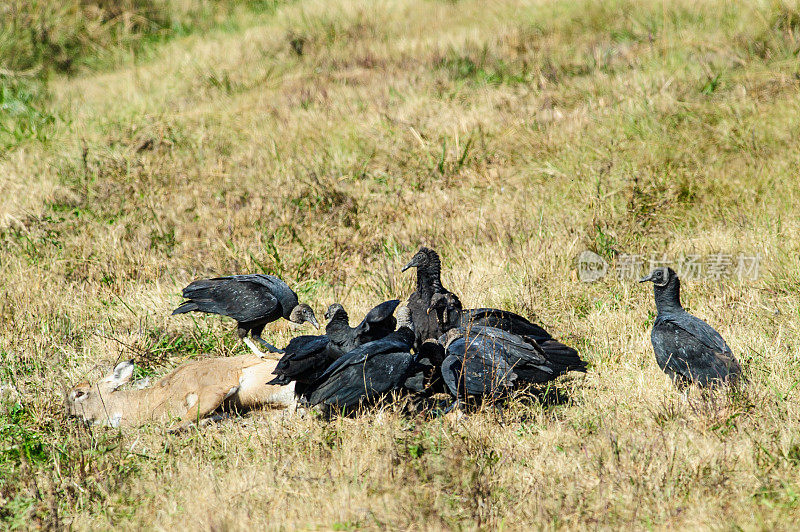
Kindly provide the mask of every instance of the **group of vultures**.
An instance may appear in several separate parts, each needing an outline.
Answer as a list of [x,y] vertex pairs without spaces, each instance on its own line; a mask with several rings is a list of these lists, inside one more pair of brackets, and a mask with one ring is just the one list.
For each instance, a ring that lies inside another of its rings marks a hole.
[[[195,281],[183,290],[185,301],[173,314],[195,311],[229,316],[237,321],[239,337],[259,356],[265,356],[250,337],[272,353],[282,354],[269,384],[293,384],[300,405],[319,405],[327,412],[352,412],[362,406],[387,398],[411,394],[417,398],[447,394],[452,398],[444,412],[471,403],[503,401],[515,389],[549,382],[570,371],[585,372],[587,365],[575,349],[556,340],[540,326],[515,313],[495,308],[463,309],[459,297],[442,286],[440,256],[433,250],[422,246],[402,271],[416,267],[416,289],[401,308],[399,299],[383,302],[371,309],[356,327],[350,327],[348,314],[341,304],[332,304],[325,313],[325,335],[299,335],[280,350],[260,337],[267,323],[283,318],[299,324],[307,322],[320,329],[312,308],[298,301],[297,294],[277,277],[259,274],[231,276]],[[706,323],[685,311],[680,304],[678,275],[670,268],[657,268],[640,282],[653,282],[657,312],[651,336],[657,362],[681,389],[692,384],[706,387],[735,382],[741,375],[740,366],[720,334]]]

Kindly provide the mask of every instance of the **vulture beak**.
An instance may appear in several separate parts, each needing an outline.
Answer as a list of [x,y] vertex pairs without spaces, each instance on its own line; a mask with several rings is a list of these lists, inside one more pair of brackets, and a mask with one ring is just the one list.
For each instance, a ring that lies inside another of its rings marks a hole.
[[644,282],[651,281],[653,280],[652,275],[652,271],[651,273],[644,277],[640,279],[639,280],[640,283]]
[[405,265],[402,269],[401,271],[404,272],[409,269],[413,267],[418,267],[420,264],[420,260],[417,255],[415,255],[410,262]]
[[314,327],[315,329],[319,330],[320,328],[320,327],[315,317],[311,317],[309,321]]

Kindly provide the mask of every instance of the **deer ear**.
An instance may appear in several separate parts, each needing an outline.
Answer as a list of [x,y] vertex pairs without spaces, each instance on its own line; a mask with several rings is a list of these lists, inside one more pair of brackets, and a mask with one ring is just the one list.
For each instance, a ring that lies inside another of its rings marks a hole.
[[110,375],[105,379],[111,384],[112,390],[117,388],[128,382],[132,376],[134,368],[134,360],[127,360],[116,365],[111,375]]

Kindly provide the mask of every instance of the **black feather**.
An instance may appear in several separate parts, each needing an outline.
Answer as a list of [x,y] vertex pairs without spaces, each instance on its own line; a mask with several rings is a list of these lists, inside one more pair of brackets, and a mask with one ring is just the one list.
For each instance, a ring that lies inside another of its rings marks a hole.
[[178,314],[193,311],[223,315],[236,320],[240,328],[248,331],[260,327],[263,331],[263,326],[282,317],[287,318],[298,303],[297,296],[283,281],[273,276],[253,274],[204,279],[195,281],[183,289],[183,296],[189,300],[176,309],[172,314]]
[[415,360],[410,352],[414,338],[413,332],[402,326],[399,330],[379,340],[367,343],[345,354],[330,365],[311,388],[308,401],[312,404],[321,404],[340,409],[351,409],[363,401],[371,401],[392,390],[401,387],[408,377],[408,372]]
[[[569,371],[585,371],[586,363],[579,358],[577,351],[555,340],[543,329],[516,314],[496,309],[478,309],[474,311],[462,311],[460,300],[449,294],[436,294],[432,299],[430,308],[434,311],[443,330],[463,336],[483,337],[492,342],[502,345],[508,357],[507,361],[518,375],[520,381],[531,383],[542,383],[550,381]],[[525,335],[524,331],[537,333],[534,335]],[[496,326],[484,325],[490,322]]]
[[449,342],[446,348],[447,356],[442,365],[442,376],[451,394],[458,399],[462,399],[468,396],[478,396],[495,400],[505,395],[512,387],[517,376],[507,361],[508,355],[502,346],[484,337],[479,336],[468,338],[461,336]]

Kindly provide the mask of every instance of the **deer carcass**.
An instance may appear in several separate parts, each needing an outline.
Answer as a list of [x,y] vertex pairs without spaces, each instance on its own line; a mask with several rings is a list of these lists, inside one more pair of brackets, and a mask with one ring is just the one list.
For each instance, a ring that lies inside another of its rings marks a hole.
[[294,383],[284,386],[267,384],[278,361],[261,358],[252,354],[232,357],[212,358],[190,361],[178,367],[150,387],[142,389],[120,389],[133,376],[134,364],[132,360],[117,364],[111,373],[94,384],[84,383],[72,388],[67,394],[66,400],[69,414],[91,423],[118,426],[135,426],[151,421],[166,421],[188,423],[196,422],[219,409],[247,409],[264,406],[291,407],[295,405]]

